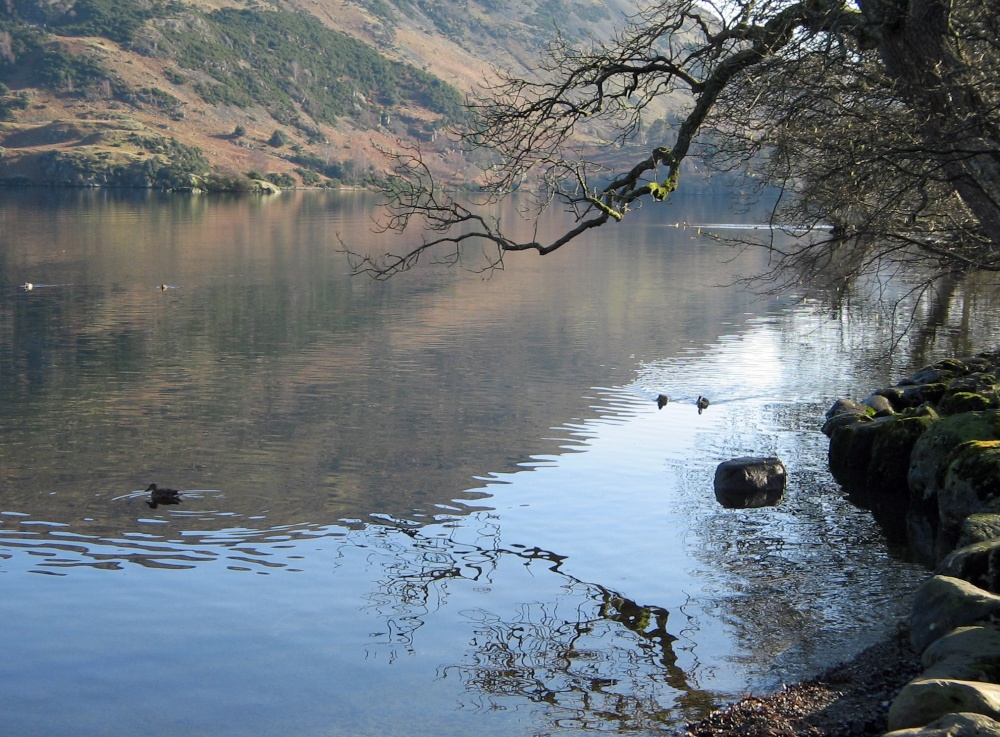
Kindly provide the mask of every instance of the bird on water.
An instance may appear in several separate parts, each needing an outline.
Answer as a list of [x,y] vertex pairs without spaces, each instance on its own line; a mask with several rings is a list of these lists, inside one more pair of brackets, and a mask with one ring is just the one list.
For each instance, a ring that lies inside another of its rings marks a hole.
[[660,410],[668,404],[670,400],[668,396],[664,394],[659,394],[656,401]]
[[696,405],[698,409],[698,413],[701,414],[710,404],[708,399],[700,395],[696,401]]
[[181,500],[179,491],[167,488],[158,488],[156,483],[151,483],[145,491],[150,492],[150,500],[146,502],[151,508],[155,509],[159,504],[170,505],[179,504]]

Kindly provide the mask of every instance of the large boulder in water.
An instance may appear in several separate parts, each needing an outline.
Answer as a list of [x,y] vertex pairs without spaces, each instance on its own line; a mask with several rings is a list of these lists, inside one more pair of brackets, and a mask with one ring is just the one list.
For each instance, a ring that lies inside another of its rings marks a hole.
[[714,481],[716,498],[722,506],[729,508],[754,508],[777,505],[782,499],[787,482],[787,472],[782,462],[777,457],[743,457],[723,462],[717,468]]

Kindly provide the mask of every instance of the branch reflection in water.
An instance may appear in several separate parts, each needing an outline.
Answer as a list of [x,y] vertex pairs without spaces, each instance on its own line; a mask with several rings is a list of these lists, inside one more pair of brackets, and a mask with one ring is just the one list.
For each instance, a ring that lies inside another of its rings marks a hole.
[[[7,512],[0,533],[0,546],[9,562],[32,561],[28,571],[60,576],[73,566],[120,571],[132,565],[169,570],[224,565],[227,570],[259,573],[301,572],[306,564],[303,546],[334,541],[334,560],[359,552],[380,574],[370,576],[373,588],[363,596],[368,614],[379,623],[363,646],[369,657],[393,662],[429,646],[420,642],[420,631],[462,586],[468,592],[489,592],[498,578],[510,579],[509,566],[520,566],[532,579],[544,579],[545,592],[558,591],[555,601],[503,599],[506,612],[490,606],[467,607],[450,617],[469,627],[468,646],[459,662],[443,662],[437,667],[438,679],[460,678],[464,695],[459,710],[500,711],[539,707],[532,718],[566,730],[646,730],[694,718],[712,710],[715,694],[697,689],[678,665],[674,648],[679,636],[671,632],[670,612],[660,606],[641,604],[600,583],[583,581],[561,569],[566,557],[552,551],[518,545],[502,546],[499,520],[487,511],[420,528],[404,520],[386,520],[384,524],[351,527],[283,526],[261,530],[239,527],[180,531],[179,537],[133,532],[114,540],[84,535]],[[148,524],[190,524],[226,514],[171,510],[167,519],[147,519]],[[223,497],[217,491],[184,492],[194,504]],[[142,501],[132,494],[123,501]]]
[[[691,686],[672,649],[677,638],[668,631],[668,611],[659,606],[643,606],[600,584],[582,581],[560,569],[566,557],[550,551],[522,546],[499,547],[500,526],[487,514],[477,516],[480,540],[495,543],[490,547],[423,535],[423,531],[401,528],[395,536],[386,530],[376,549],[386,557],[379,591],[371,596],[373,605],[387,625],[376,642],[390,650],[390,659],[414,651],[414,642],[426,616],[444,605],[450,583],[460,581],[489,587],[502,559],[514,558],[533,571],[538,564],[564,579],[556,602],[522,601],[509,616],[480,607],[461,612],[474,629],[463,662],[440,667],[440,678],[460,677],[470,700],[464,707],[483,711],[517,708],[525,701],[545,706],[537,716],[561,728],[606,729],[611,722],[618,730],[649,729],[706,712],[712,708],[713,696]],[[661,704],[663,685],[673,692],[677,703]]]

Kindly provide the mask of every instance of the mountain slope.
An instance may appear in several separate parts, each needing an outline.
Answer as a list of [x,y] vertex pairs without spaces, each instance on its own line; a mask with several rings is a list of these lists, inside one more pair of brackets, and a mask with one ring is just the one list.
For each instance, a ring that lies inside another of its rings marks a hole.
[[437,175],[456,185],[471,184],[476,172],[442,131],[462,116],[462,95],[490,78],[494,66],[528,74],[540,49],[559,32],[568,39],[609,35],[631,9],[617,0],[291,0],[282,2],[182,0],[5,0],[0,6],[0,180],[83,185],[237,188],[250,186],[246,174],[284,184],[358,184],[386,173],[377,148],[419,143]]

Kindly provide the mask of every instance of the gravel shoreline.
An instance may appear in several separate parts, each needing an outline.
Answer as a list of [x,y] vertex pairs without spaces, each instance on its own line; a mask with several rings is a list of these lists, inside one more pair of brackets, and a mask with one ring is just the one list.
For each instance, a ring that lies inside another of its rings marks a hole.
[[891,701],[903,686],[920,673],[920,660],[909,644],[909,632],[903,627],[884,641],[870,647],[851,660],[828,670],[813,679],[787,686],[775,693],[762,697],[751,696],[713,713],[701,721],[688,725],[683,734],[688,737],[874,737],[887,732],[887,713]]

